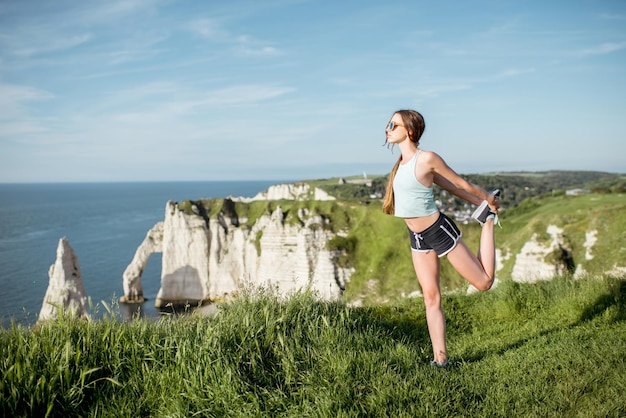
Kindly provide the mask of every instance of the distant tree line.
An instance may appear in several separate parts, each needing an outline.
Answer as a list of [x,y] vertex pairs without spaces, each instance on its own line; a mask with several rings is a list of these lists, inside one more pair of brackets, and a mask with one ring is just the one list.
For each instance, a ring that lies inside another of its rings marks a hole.
[[[517,206],[527,198],[547,194],[563,194],[567,190],[579,188],[598,193],[626,193],[626,175],[612,173],[592,171],[547,171],[543,172],[515,172],[484,174],[475,174],[461,175],[467,180],[488,190],[502,189],[501,201],[503,207],[510,208]],[[346,183],[347,184],[328,184],[320,186],[332,195],[340,199],[357,199],[366,200],[382,198],[385,194],[388,176],[372,178],[371,185]],[[466,202],[435,186],[435,198],[445,202],[445,206],[450,209],[466,207]]]

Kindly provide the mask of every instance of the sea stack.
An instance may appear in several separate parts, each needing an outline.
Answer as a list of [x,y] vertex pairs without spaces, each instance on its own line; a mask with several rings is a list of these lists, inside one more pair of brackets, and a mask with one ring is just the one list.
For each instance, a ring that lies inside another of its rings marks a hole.
[[57,317],[57,310],[62,309],[78,317],[86,317],[86,296],[82,280],[78,259],[74,251],[71,247],[66,237],[62,237],[59,241],[56,260],[49,270],[49,284],[38,319],[40,321],[51,319]]

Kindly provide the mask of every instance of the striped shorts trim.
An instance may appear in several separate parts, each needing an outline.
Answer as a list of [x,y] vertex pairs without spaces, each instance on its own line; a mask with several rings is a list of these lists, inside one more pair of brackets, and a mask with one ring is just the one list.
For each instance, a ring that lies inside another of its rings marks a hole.
[[441,212],[436,222],[425,230],[419,233],[409,230],[412,251],[423,252],[435,251],[439,257],[444,256],[455,248],[458,241],[462,236],[461,231],[453,220]]

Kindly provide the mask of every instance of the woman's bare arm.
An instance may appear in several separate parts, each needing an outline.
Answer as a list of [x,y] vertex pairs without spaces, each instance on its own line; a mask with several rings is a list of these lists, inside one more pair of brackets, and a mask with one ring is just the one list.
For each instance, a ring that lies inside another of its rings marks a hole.
[[488,201],[490,208],[496,212],[499,207],[498,199],[479,186],[469,182],[460,176],[451,168],[450,168],[440,156],[433,152],[428,152],[428,158],[427,162],[430,166],[433,173],[433,181],[445,189],[459,197],[473,204],[478,205],[484,200]]
[[474,195],[463,189],[457,187],[447,179],[438,173],[434,174],[433,182],[444,189],[453,194],[475,205],[479,205],[482,201],[480,198]]

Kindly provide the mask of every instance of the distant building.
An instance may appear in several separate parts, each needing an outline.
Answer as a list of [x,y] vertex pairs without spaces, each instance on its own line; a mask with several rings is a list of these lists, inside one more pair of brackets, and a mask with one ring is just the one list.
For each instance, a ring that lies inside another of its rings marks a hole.
[[362,179],[356,178],[358,179],[349,179],[347,180],[343,178],[339,180],[339,184],[361,184],[371,188],[372,184],[372,180],[366,178]]
[[586,189],[572,189],[566,191],[566,196],[576,196],[584,194],[590,193],[590,191]]

